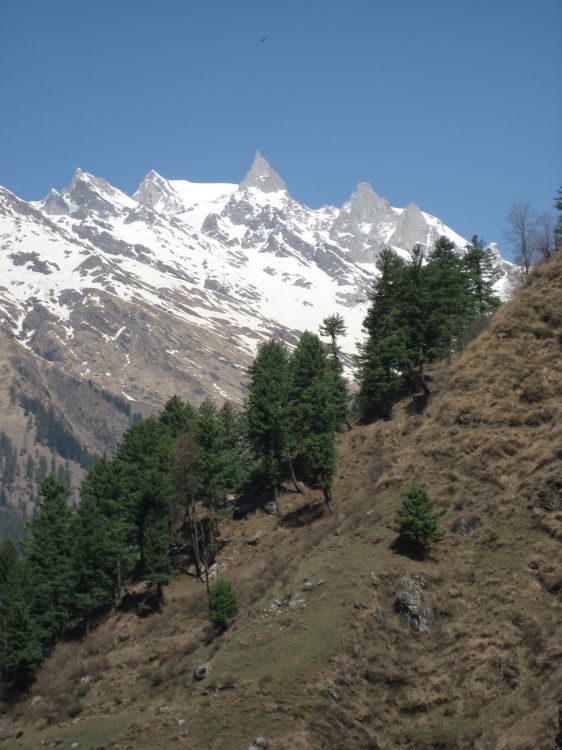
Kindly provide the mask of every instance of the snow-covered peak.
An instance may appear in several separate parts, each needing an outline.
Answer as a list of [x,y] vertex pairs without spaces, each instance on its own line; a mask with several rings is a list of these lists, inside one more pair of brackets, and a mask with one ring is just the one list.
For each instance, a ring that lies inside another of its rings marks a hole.
[[33,205],[51,216],[57,216],[68,215],[70,211],[69,205],[55,188],[51,188],[49,192],[44,199],[33,204]]
[[151,208],[155,211],[168,217],[181,214],[182,219],[198,228],[210,213],[220,212],[230,197],[237,189],[238,185],[229,183],[197,183],[186,180],[167,180],[152,169],[141,183],[133,196],[134,200]]
[[136,208],[136,202],[127,195],[111,185],[105,179],[97,177],[77,168],[71,180],[69,187],[62,190],[60,194],[69,205],[71,213],[77,212],[93,211],[114,213],[116,204],[122,208]]
[[239,190],[243,191],[251,188],[255,188],[264,193],[272,193],[280,191],[288,192],[284,181],[279,174],[275,171],[267,160],[257,150],[252,166],[242,181],[239,186]]

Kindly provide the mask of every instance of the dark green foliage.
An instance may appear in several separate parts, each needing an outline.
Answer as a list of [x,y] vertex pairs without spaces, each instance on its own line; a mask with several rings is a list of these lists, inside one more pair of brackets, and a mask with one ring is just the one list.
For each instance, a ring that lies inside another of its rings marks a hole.
[[32,615],[40,628],[42,643],[47,646],[60,636],[72,619],[74,600],[75,577],[72,558],[72,513],[67,501],[67,491],[52,473],[42,483],[40,490],[37,516],[29,526],[29,537],[25,544],[26,557],[33,594],[32,599]]
[[331,351],[336,353],[338,352],[337,341],[338,337],[346,334],[347,331],[343,317],[337,313],[324,318],[319,329],[320,335],[329,337],[331,341]]
[[43,657],[40,639],[40,632],[30,610],[31,591],[28,580],[26,565],[18,556],[16,549],[11,542],[5,542],[0,549],[0,642],[3,646],[0,650],[0,678],[4,686],[17,690],[25,689],[31,683]]
[[176,439],[192,427],[196,420],[196,413],[189,403],[183,401],[177,395],[173,395],[166,403],[159,417],[160,421],[168,427],[172,438]]
[[347,415],[349,395],[347,383],[343,375],[343,366],[339,354],[340,350],[337,341],[338,336],[347,334],[346,327],[342,316],[338,314],[325,317],[319,329],[321,336],[327,336],[330,338],[329,351],[330,356],[329,361],[329,365],[332,369],[336,420],[338,426],[347,419]]
[[304,332],[291,358],[290,367],[291,380],[290,393],[292,422],[297,451],[305,458],[315,486],[323,490],[327,504],[331,499],[331,488],[336,459],[335,438],[337,424],[342,417],[341,389],[337,378],[340,374],[334,366],[333,359],[329,357],[318,336],[309,332]]
[[223,504],[230,485],[230,467],[222,427],[215,405],[207,398],[199,408],[197,413],[196,436],[197,453],[196,468],[196,490],[198,495],[212,514]]
[[272,340],[262,344],[250,369],[250,380],[247,404],[247,425],[249,441],[277,497],[278,486],[281,475],[282,465],[290,456],[294,444],[289,407],[289,358],[286,346],[281,342]]
[[422,390],[426,398],[430,393],[425,374],[425,366],[450,355],[462,345],[462,336],[477,315],[484,315],[494,310],[499,302],[493,293],[493,284],[498,278],[493,255],[476,236],[464,257],[457,255],[453,244],[445,237],[440,238],[426,261],[420,247],[414,248],[410,262],[406,263],[390,250],[382,251],[377,265],[380,272],[370,296],[371,304],[364,322],[367,339],[360,347],[357,359],[359,388],[358,403],[362,414],[366,419],[391,416],[393,402],[403,393]]
[[[114,462],[119,478],[119,490],[121,511],[133,532],[135,544],[139,554],[139,572],[149,580],[162,577],[163,566],[169,568],[169,538],[171,491],[170,475],[171,471],[171,451],[173,443],[168,426],[153,417],[133,424],[127,431],[117,451]],[[168,561],[166,566],[161,562],[165,557]],[[151,567],[155,562],[156,568]]]
[[221,449],[225,455],[224,466],[224,482],[228,491],[233,491],[240,488],[246,481],[249,475],[251,462],[246,437],[246,427],[245,414],[237,412],[229,402],[225,402],[218,412],[218,418],[221,434]]
[[[393,402],[401,392],[403,374],[406,369],[408,342],[406,334],[406,321],[401,309],[403,299],[404,279],[406,264],[393,251],[386,249],[381,252],[377,265],[380,275],[375,281],[370,298],[371,304],[364,322],[367,338],[364,344],[360,345],[357,359],[358,369],[358,378],[360,386],[357,401],[361,412],[366,418],[385,417],[390,415]],[[411,310],[410,315],[415,318],[416,310]]]
[[395,528],[401,540],[411,542],[425,548],[431,541],[439,541],[443,535],[438,518],[433,509],[433,503],[424,488],[414,482],[402,498],[402,503],[396,515],[396,524]]
[[225,579],[219,579],[209,590],[208,602],[209,618],[212,624],[225,630],[234,617],[238,614],[239,608],[238,598],[235,590],[232,584]]
[[[80,616],[86,618],[109,598],[118,599],[122,581],[131,572],[135,558],[133,542],[136,537],[134,521],[134,510],[130,507],[121,493],[122,485],[116,463],[103,456],[91,470],[83,482],[80,491],[81,501],[77,511],[75,523],[75,561],[77,577],[77,591],[80,598],[78,608]],[[121,463],[120,470],[125,470]]]
[[495,265],[493,253],[490,249],[486,248],[483,240],[474,235],[470,243],[466,247],[466,252],[462,260],[464,265],[468,272],[469,282],[469,290],[473,297],[477,315],[486,315],[499,308],[500,300],[494,292],[493,285],[502,275],[501,270]]
[[452,352],[460,334],[475,317],[474,298],[471,294],[469,277],[464,268],[462,259],[456,254],[454,243],[442,236],[436,243],[422,274],[422,283],[426,292],[426,302],[424,313],[425,328],[422,346],[425,362],[433,362],[443,358]]

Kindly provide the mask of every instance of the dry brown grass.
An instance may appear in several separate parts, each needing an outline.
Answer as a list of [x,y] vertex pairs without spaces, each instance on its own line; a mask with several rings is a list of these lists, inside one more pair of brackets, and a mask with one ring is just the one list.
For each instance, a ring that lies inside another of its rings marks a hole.
[[[221,635],[206,626],[205,587],[184,575],[167,587],[165,612],[142,620],[131,614],[115,615],[81,644],[61,644],[47,663],[32,693],[43,691],[42,701],[25,703],[25,720],[66,721],[70,705],[83,717],[104,715],[110,705],[125,709],[133,700],[144,709],[142,729],[131,729],[114,748],[184,746],[198,750],[237,749],[264,732],[273,750],[440,748],[463,750],[552,750],[561,680],[562,512],[541,506],[541,498],[562,480],[562,256],[536,270],[516,300],[502,308],[484,332],[450,363],[432,369],[433,394],[424,412],[412,416],[408,401],[397,406],[393,420],[355,428],[338,436],[339,456],[332,514],[324,513],[321,494],[310,491],[301,496],[287,490],[282,497],[283,521],[260,510],[243,520],[220,523],[225,545],[218,558],[240,594],[242,610],[233,627]],[[401,494],[414,478],[425,486],[434,500],[447,534],[424,561],[394,551],[394,518]],[[395,595],[400,576],[415,575],[423,585],[424,604],[434,611],[433,631],[413,634],[405,617],[395,611]],[[307,610],[264,619],[263,607],[303,588],[304,576],[326,582],[306,595]],[[75,693],[86,666],[94,673],[108,672],[107,679],[95,683],[83,697]],[[193,668],[208,660],[214,664],[213,677],[202,683],[193,682]],[[466,536],[454,531],[460,518],[476,518],[479,524]],[[177,738],[176,717],[186,717],[190,729],[185,741]],[[327,680],[332,680],[341,695],[337,701],[326,693]],[[257,547],[247,542],[259,530],[263,536]],[[164,704],[169,706],[170,718],[156,712]],[[107,657],[109,665],[88,661]],[[331,645],[318,650],[322,638]]]

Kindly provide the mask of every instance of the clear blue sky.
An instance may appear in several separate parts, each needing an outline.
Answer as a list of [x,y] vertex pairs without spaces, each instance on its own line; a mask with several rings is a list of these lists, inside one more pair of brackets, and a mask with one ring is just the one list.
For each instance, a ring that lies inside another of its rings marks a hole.
[[562,2],[555,0],[258,0],[0,0],[0,183],[25,199],[41,198],[51,186],[66,186],[77,165],[130,192],[152,167],[168,178],[239,182],[258,148],[282,175],[294,197],[313,206],[344,203],[358,180],[367,180],[394,205],[403,206],[412,201],[441,218],[466,237],[476,232],[486,239],[502,241],[506,210],[514,198],[528,199],[537,208],[549,210],[562,179]]

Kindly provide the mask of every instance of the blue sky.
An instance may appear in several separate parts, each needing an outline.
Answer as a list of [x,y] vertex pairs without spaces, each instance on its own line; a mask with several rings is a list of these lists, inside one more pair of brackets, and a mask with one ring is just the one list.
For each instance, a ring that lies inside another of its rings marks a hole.
[[313,206],[344,203],[358,181],[367,180],[396,207],[415,201],[422,209],[435,214],[466,237],[476,232],[486,239],[502,241],[507,209],[514,199],[527,199],[538,209],[549,209],[562,179],[562,44],[562,3],[558,0],[346,0],[206,0],[94,0],[1,0],[0,5],[0,183],[25,199],[41,198],[51,186],[66,186],[76,166],[105,178],[130,193],[152,167],[165,176],[200,181],[240,182],[258,148],[282,175],[294,197]]

